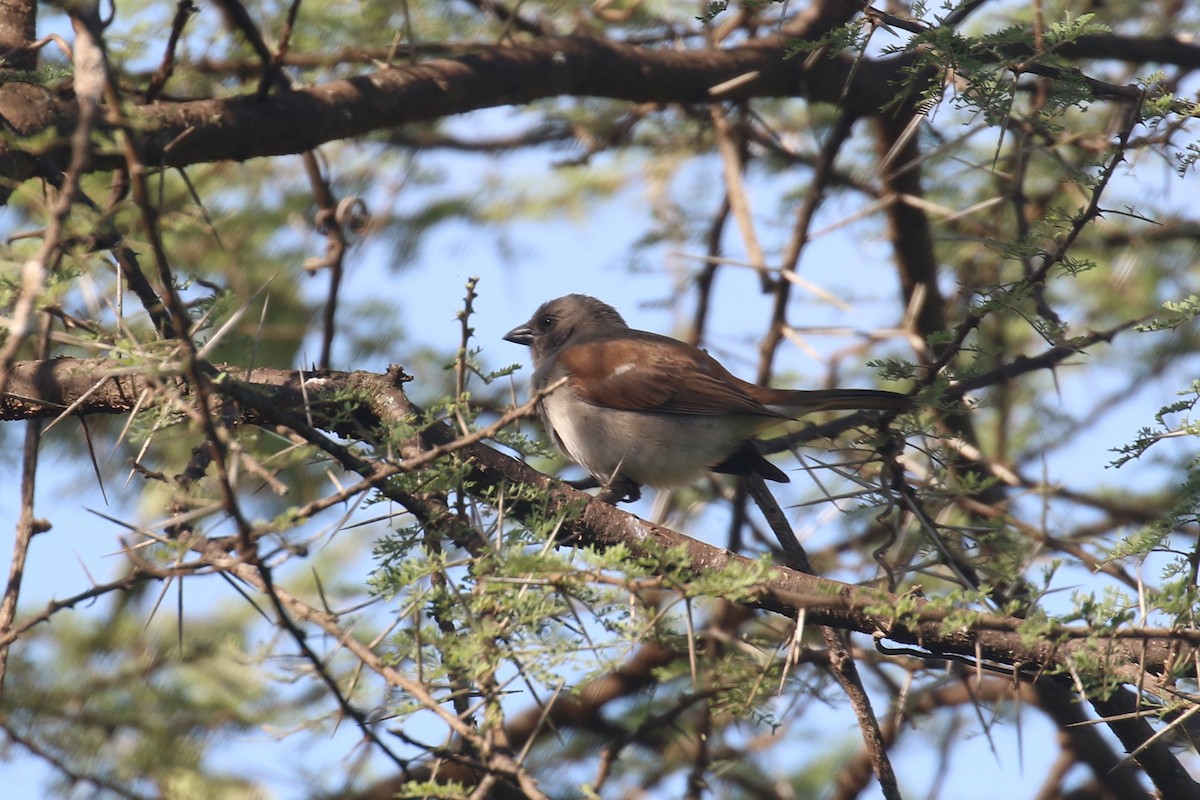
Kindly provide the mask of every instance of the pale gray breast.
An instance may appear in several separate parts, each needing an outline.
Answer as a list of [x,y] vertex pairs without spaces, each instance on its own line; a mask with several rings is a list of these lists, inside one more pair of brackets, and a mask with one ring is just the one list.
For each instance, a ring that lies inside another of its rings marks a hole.
[[617,473],[645,486],[667,487],[687,484],[727,457],[771,420],[749,416],[682,414],[605,409],[581,401],[566,386],[543,399],[540,411],[548,433],[559,449],[603,483],[609,483]]

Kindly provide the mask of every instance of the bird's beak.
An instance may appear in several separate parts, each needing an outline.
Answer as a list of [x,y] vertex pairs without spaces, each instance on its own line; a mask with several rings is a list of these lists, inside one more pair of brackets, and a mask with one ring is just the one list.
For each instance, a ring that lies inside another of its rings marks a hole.
[[513,329],[504,335],[503,339],[510,342],[527,346],[531,345],[534,337],[534,333],[530,326],[526,323]]

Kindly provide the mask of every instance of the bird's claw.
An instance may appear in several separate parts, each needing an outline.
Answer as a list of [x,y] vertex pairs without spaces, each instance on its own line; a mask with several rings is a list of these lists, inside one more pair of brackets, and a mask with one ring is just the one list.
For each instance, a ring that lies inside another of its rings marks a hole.
[[636,482],[623,477],[617,477],[603,487],[597,498],[614,505],[624,502],[635,502],[641,498],[640,486]]

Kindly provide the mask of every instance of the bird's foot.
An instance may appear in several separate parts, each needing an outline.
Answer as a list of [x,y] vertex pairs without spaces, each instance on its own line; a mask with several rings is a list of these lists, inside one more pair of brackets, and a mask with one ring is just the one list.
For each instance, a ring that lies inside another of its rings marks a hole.
[[635,502],[641,498],[640,486],[636,482],[623,477],[617,477],[604,486],[599,494],[598,498],[610,504],[615,505],[624,502]]

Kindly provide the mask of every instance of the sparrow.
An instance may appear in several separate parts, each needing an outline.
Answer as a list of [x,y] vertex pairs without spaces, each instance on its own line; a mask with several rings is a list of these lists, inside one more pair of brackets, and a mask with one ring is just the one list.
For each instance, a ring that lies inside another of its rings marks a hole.
[[788,390],[765,387],[737,378],[704,350],[670,337],[631,328],[613,307],[588,295],[571,294],[543,303],[528,321],[505,334],[504,340],[530,347],[534,369],[532,387],[535,393],[562,382],[538,401],[539,416],[550,439],[564,455],[587,470],[603,487],[632,484],[663,488],[689,484],[707,471],[738,475],[757,475],[772,481],[788,482],[788,475],[764,458],[751,439],[763,429],[814,411],[843,410],[903,411],[911,406],[908,396],[888,391],[859,389]]

